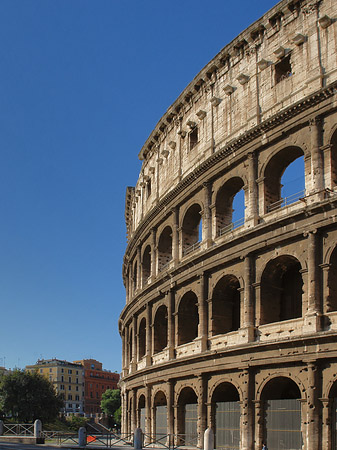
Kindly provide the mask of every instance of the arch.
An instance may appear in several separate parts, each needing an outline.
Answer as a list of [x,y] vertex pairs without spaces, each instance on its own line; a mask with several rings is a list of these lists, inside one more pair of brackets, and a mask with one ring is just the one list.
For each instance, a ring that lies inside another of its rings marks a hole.
[[128,350],[129,358],[129,364],[132,360],[133,354],[133,328],[131,328],[129,329],[128,338],[128,343],[129,349]]
[[331,137],[330,143],[331,147],[331,187],[332,189],[337,186],[337,128],[333,133]]
[[301,393],[298,385],[291,378],[280,376],[273,378],[265,384],[261,394],[263,417],[263,439],[269,447],[274,449],[289,448],[299,450],[302,448],[301,417]]
[[[224,183],[219,189],[216,196],[215,203],[216,229],[217,235],[221,235],[234,228],[233,221],[233,207],[234,199],[238,197],[243,189],[244,183],[241,177],[233,177]],[[240,219],[244,217],[244,197],[237,209],[242,209],[241,214],[236,219]]]
[[[265,212],[269,212],[283,206],[281,195],[281,187],[282,189],[281,179],[288,166],[298,158],[304,156],[303,150],[297,146],[289,146],[282,149],[272,156],[266,165],[263,176],[264,176],[264,192]],[[294,195],[293,201],[288,200],[291,203],[298,200],[300,197],[296,198],[296,200]],[[291,193],[295,195],[295,192]]]
[[199,319],[197,302],[198,304],[198,299],[196,295],[193,291],[189,291],[184,294],[179,303],[178,310],[178,346],[192,341],[198,336],[198,327]]
[[134,293],[137,289],[137,276],[138,268],[137,261],[135,261],[133,268],[133,291]]
[[158,439],[158,435],[167,435],[167,400],[165,395],[163,391],[160,390],[155,393],[154,399],[154,404],[153,402],[154,410],[154,426],[155,434]]
[[336,429],[337,423],[337,383],[336,379],[334,379],[330,386],[328,397],[329,399],[329,413],[330,419],[328,422],[329,432],[328,430],[331,443],[331,447],[332,449],[336,449],[337,445],[337,427]]
[[139,326],[138,335],[138,347],[139,359],[143,358],[145,356],[146,350],[146,319],[143,317],[140,322]]
[[182,251],[184,256],[195,250],[198,246],[201,239],[200,235],[201,223],[201,214],[202,208],[198,203],[194,203],[189,207],[185,213],[182,223]]
[[141,428],[143,432],[145,432],[146,420],[146,402],[145,395],[143,394],[141,394],[138,400],[138,411],[139,415],[138,420],[139,427]]
[[328,293],[325,306],[326,312],[337,311],[337,247],[335,247],[330,255],[328,277]]
[[264,324],[286,320],[298,318],[302,316],[302,289],[303,283],[300,263],[294,256],[284,255],[271,260],[266,266],[262,274],[261,281],[261,294],[260,317],[260,325]]
[[238,278],[233,275],[226,275],[219,280],[213,290],[212,297],[212,335],[223,334],[240,329],[240,284]]
[[143,254],[142,265],[142,282],[145,286],[148,282],[148,280],[151,275],[151,246],[147,245],[145,249]]
[[[193,388],[191,387],[184,387],[181,391],[178,398],[177,420],[177,424],[178,434],[182,437],[185,445],[191,445],[196,446],[197,442],[197,420],[198,416],[197,409],[198,398]],[[182,438],[178,439],[178,442]]]
[[225,448],[238,449],[240,448],[240,397],[237,389],[231,382],[222,382],[216,386],[212,394],[211,405],[212,423],[214,424],[215,434],[215,440],[216,448],[225,447]]
[[167,345],[168,318],[167,315],[167,308],[165,305],[161,305],[157,310],[155,314],[154,321],[154,348],[153,350],[155,354],[163,350]]
[[172,259],[172,230],[170,226],[166,226],[161,233],[158,242],[158,269],[159,271],[163,270]]

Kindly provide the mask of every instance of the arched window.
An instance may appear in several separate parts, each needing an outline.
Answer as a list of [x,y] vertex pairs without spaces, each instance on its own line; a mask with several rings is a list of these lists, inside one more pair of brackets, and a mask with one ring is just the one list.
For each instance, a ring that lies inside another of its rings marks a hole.
[[337,246],[333,251],[330,260],[330,265],[328,275],[328,296],[326,300],[326,305],[324,305],[325,312],[337,311]]
[[147,430],[145,429],[146,423],[146,415],[145,400],[145,396],[143,395],[141,395],[138,402],[139,419],[139,425],[143,432],[143,433]]
[[302,448],[301,417],[301,398],[300,391],[296,383],[285,377],[278,377],[268,382],[262,393],[264,416],[264,427],[263,440],[267,443],[267,447],[278,450],[285,449],[290,449],[299,450]]
[[186,386],[181,392],[178,399],[178,434],[181,438],[182,442],[178,442],[178,444],[183,443],[187,445],[197,446],[197,418],[198,420],[197,401],[198,401],[197,396],[192,388]]
[[199,321],[198,312],[198,305],[197,307],[198,300],[196,295],[192,291],[188,291],[182,298],[179,305],[178,312],[178,346],[192,341],[198,336],[198,325]]
[[146,352],[146,322],[145,318],[142,318],[142,319],[139,326],[138,341],[139,360],[140,359],[144,357]]
[[261,279],[261,311],[260,324],[264,324],[302,317],[302,289],[303,283],[301,271],[301,266],[298,260],[291,256],[281,256],[269,262],[263,272]]
[[216,214],[216,223],[217,235],[222,235],[244,224],[244,192],[242,188],[244,184],[242,179],[238,177],[234,177],[227,181],[217,192],[215,204]]
[[199,204],[193,204],[187,211],[184,217],[182,225],[182,240],[183,256],[184,256],[195,250],[199,247],[201,238],[200,236],[201,214],[201,208]]
[[238,279],[232,275],[228,275],[220,279],[213,291],[212,300],[212,335],[224,334],[233,331],[238,330],[240,326],[240,294],[239,290],[240,286]]
[[151,248],[149,244],[145,249],[144,254],[143,252],[142,270],[142,274],[143,280],[142,278],[143,285],[146,285],[148,282],[149,278],[151,274]]
[[337,185],[337,129],[333,134],[331,140],[331,189],[334,189]]
[[155,423],[154,425],[155,433],[158,440],[161,436],[161,434],[163,438],[167,433],[167,402],[165,394],[161,391],[156,393],[154,400],[154,407],[155,411],[154,418]]
[[305,196],[304,185],[304,163],[303,152],[301,148],[293,146],[294,147],[287,147],[276,154],[269,162],[265,171],[265,202],[266,212],[270,212],[295,202],[304,197]]
[[137,265],[137,261],[136,261],[133,267],[133,291],[135,292],[137,289],[137,272],[138,270]]
[[163,350],[167,345],[168,318],[167,317],[167,309],[165,305],[161,305],[156,312],[154,322],[154,353],[157,353]]
[[159,238],[158,245],[158,270],[160,271],[165,269],[172,258],[172,230],[170,226],[166,226],[168,227],[165,227],[161,234]]
[[213,422],[215,425],[215,448],[221,448],[240,449],[240,400],[238,392],[234,385],[226,382],[218,385],[212,396],[212,410]]

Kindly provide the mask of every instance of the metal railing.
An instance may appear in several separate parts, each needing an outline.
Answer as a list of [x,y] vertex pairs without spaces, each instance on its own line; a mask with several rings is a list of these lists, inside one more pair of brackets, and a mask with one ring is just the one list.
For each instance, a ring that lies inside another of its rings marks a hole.
[[221,236],[228,233],[229,232],[233,231],[233,230],[243,226],[245,222],[244,216],[243,218],[241,218],[220,229],[218,235]]
[[298,201],[305,197],[306,192],[307,191],[303,190],[299,192],[298,192],[287,197],[282,198],[276,202],[273,203],[267,206],[267,212],[271,212],[289,205]]
[[200,248],[201,242],[199,241],[189,246],[184,249],[183,250],[183,256],[186,256],[191,253]]
[[4,430],[3,434],[8,436],[12,435],[19,436],[34,436],[34,424],[13,424],[5,423],[3,424]]

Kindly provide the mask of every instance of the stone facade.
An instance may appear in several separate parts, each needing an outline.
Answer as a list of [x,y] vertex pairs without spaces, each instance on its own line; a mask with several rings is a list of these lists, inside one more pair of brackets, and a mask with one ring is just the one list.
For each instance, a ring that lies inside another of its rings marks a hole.
[[[337,364],[337,64],[337,4],[335,0],[283,0],[226,46],[192,81],[160,120],[140,152],[142,167],[136,187],[127,189],[125,214],[128,238],[123,267],[127,304],[120,315],[119,328],[123,343],[122,398],[122,429],[126,434],[141,426],[148,440],[168,435],[178,443],[202,445],[202,434],[207,427],[214,428],[216,448],[261,449],[264,441],[271,448],[326,450],[336,446]],[[282,199],[282,176],[286,169],[302,158],[304,190]],[[242,190],[244,194],[244,216],[239,222],[233,219],[233,201]]]

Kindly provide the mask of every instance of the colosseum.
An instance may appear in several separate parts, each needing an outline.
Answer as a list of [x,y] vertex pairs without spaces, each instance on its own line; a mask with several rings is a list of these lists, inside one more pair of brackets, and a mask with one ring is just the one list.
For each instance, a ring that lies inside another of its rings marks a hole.
[[266,443],[270,450],[329,450],[337,447],[337,0],[283,0],[221,50],[196,76],[161,118],[139,153],[142,166],[136,186],[127,188],[125,211],[128,241],[123,264],[123,277],[126,290],[126,304],[120,316],[119,329],[123,344],[122,377],[122,431],[128,434],[140,426],[147,442],[202,447],[204,430],[214,430],[215,448],[258,450]]

